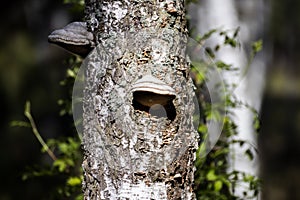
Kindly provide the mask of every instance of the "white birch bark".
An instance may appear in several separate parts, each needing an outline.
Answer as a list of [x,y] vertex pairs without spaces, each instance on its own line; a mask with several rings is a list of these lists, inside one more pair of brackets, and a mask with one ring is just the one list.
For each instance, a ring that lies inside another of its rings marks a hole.
[[[84,152],[83,169],[84,173],[83,190],[85,200],[123,199],[150,200],[183,199],[188,200],[196,198],[193,190],[195,153],[198,143],[198,134],[193,125],[194,101],[195,97],[193,83],[189,75],[190,64],[186,54],[186,44],[188,40],[185,15],[185,0],[127,0],[123,1],[99,0],[86,0],[85,15],[86,22],[75,22],[51,33],[48,37],[49,41],[57,44],[72,52],[85,57],[78,76],[73,93],[73,112],[76,120],[83,118],[83,125],[76,128],[82,133],[82,144]],[[76,101],[83,98],[83,105],[76,105]]]
[[84,160],[83,164],[84,176],[83,190],[85,199],[134,199],[138,200],[155,199],[159,200],[174,199],[194,199],[193,186],[193,181],[195,150],[197,146],[197,133],[193,126],[192,116],[194,111],[194,94],[192,81],[188,76],[189,66],[185,53],[185,44],[187,40],[187,31],[185,21],[184,0],[153,0],[141,1],[137,0],[119,1],[113,1],[105,0],[101,1],[89,0],[86,4],[86,16],[88,29],[93,33],[97,46],[86,59],[86,84],[84,94],[84,111],[83,138]]
[[[226,0],[202,0],[197,4],[190,5],[190,12],[197,17],[192,17],[192,26],[195,25],[198,33],[203,34],[213,29],[233,30],[240,26],[240,41],[243,46],[250,45],[250,42],[259,39],[258,37],[262,37],[263,21],[264,14],[263,9],[264,9],[262,0],[248,1]],[[239,84],[234,93],[240,101],[244,102],[258,110],[259,110],[264,86],[265,66],[265,60],[261,57],[255,59],[245,77],[241,76],[247,64],[247,60],[249,56],[243,50],[238,48],[234,49],[230,47],[224,47],[216,54],[217,58],[227,63],[239,68],[239,73],[229,72],[223,74],[224,80],[229,83]],[[238,145],[231,145],[231,151],[229,155],[230,166],[229,171],[236,170],[258,176],[258,155],[254,154],[254,160],[250,161],[243,152],[250,146],[246,145],[242,147]],[[233,120],[238,126],[238,134],[235,139],[247,141],[256,148],[257,146],[256,136],[253,129],[253,114],[248,108],[239,108],[234,110]],[[218,35],[213,35],[208,42],[208,45],[213,47],[217,44],[223,44],[223,38]],[[238,185],[235,191],[236,195],[242,198],[245,185]]]

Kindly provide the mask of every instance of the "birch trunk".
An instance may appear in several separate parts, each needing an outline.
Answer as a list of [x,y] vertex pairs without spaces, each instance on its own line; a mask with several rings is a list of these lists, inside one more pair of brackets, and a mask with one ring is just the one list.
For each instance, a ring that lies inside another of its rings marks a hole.
[[[240,26],[241,31],[240,36],[241,42],[243,46],[250,46],[252,42],[262,37],[263,30],[266,26],[264,20],[266,8],[264,8],[264,2],[260,0],[250,1],[225,0],[221,2],[217,0],[202,0],[199,5],[194,4],[191,9],[198,17],[193,24],[197,24],[196,28],[199,33],[203,34],[213,29],[218,28],[225,30],[233,30]],[[224,80],[228,83],[238,84],[238,88],[234,92],[238,100],[248,104],[259,111],[262,98],[262,94],[264,86],[266,58],[261,56],[254,60],[247,74],[240,73],[244,71],[247,64],[247,55],[239,49],[234,49],[227,47],[223,47],[216,55],[218,59],[239,68],[238,74],[231,72],[223,73]],[[245,145],[242,147],[238,144],[232,144],[229,156],[230,168],[227,170],[232,171],[236,170],[258,176],[258,154],[253,155],[255,159],[251,160],[243,153],[249,148],[254,148],[249,145]],[[238,135],[233,139],[247,141],[256,148],[257,143],[253,128],[253,113],[247,108],[237,108],[233,109],[234,115],[232,117],[234,121],[238,126]],[[241,180],[242,184],[236,186],[234,194],[242,198],[244,197],[244,189],[248,187]],[[223,37],[215,36],[208,41],[209,45],[214,46],[223,42]]]
[[193,182],[195,150],[198,144],[197,133],[193,127],[194,97],[193,84],[188,75],[189,65],[185,52],[187,37],[184,0],[129,0],[125,1],[97,0],[86,0],[85,16],[88,31],[92,33],[96,47],[84,61],[85,71],[85,79],[83,117],[83,139],[84,159],[83,163],[84,177],[83,187],[84,199],[157,199],[196,199],[193,190]]

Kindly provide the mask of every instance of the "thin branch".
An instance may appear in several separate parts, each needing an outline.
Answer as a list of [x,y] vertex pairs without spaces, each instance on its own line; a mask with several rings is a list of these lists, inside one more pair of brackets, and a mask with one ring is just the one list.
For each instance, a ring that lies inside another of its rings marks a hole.
[[48,154],[52,159],[54,162],[57,159],[53,152],[52,152],[48,146],[44,141],[39,132],[37,128],[33,118],[31,114],[30,106],[30,102],[28,100],[25,105],[25,109],[24,114],[28,119],[32,128],[32,130],[34,134],[42,146],[44,150],[45,149]]

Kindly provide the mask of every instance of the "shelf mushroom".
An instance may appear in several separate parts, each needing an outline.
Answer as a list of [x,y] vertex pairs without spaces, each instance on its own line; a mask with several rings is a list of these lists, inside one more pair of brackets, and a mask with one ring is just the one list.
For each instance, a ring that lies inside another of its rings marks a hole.
[[53,31],[48,37],[48,42],[56,44],[73,53],[81,56],[86,57],[91,50],[95,47],[95,43],[93,34],[87,30],[87,27],[85,22],[73,22],[60,29]]
[[160,117],[167,117],[172,120],[176,117],[176,111],[173,102],[176,96],[175,90],[167,84],[151,75],[146,75],[135,82],[132,86],[131,91],[133,94],[133,105],[136,110],[146,111],[152,115]]

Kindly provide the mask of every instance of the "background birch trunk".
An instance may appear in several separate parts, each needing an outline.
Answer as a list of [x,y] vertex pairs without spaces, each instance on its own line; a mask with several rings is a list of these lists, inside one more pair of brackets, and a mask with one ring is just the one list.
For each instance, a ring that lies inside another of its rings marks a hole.
[[[228,30],[233,30],[240,27],[240,32],[239,37],[242,47],[251,46],[251,43],[263,37],[262,33],[267,25],[265,20],[266,14],[265,2],[258,0],[249,2],[230,0],[226,0],[221,2],[217,0],[202,0],[197,4],[189,7],[192,14],[195,18],[193,23],[196,27],[197,33],[203,34],[213,29]],[[225,72],[223,75],[225,81],[230,84],[236,84],[239,86],[232,92],[238,100],[252,107],[259,112],[265,80],[265,71],[267,58],[266,54],[254,59],[248,69],[246,69],[247,65],[248,55],[246,54],[248,49],[243,50],[239,48],[223,47],[216,54],[216,60],[221,60],[238,68],[238,71]],[[250,160],[244,153],[249,148],[253,148],[257,149],[257,140],[253,124],[254,113],[248,108],[243,107],[233,108],[233,115],[230,116],[238,126],[238,134],[233,139],[250,142],[242,147],[238,144],[231,144],[231,150],[229,153],[229,158],[230,166],[228,171],[238,171],[248,173],[257,176],[259,167],[258,162],[258,155],[254,153],[254,159]],[[212,47],[223,43],[223,38],[218,35],[214,35],[208,40],[207,45]],[[242,183],[242,177],[239,177],[241,184],[236,186],[235,194],[243,199],[243,194],[246,183]],[[248,73],[243,74],[247,70]]]

